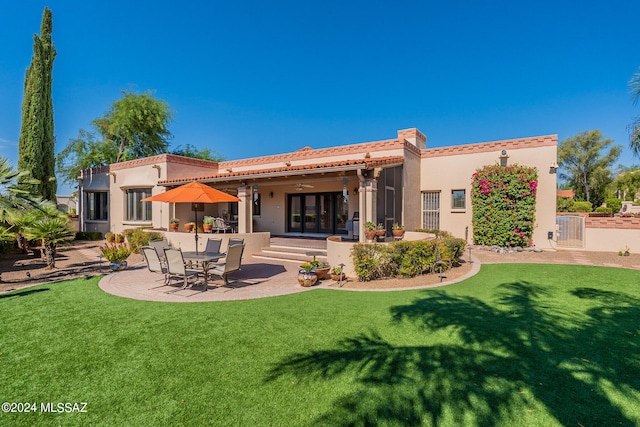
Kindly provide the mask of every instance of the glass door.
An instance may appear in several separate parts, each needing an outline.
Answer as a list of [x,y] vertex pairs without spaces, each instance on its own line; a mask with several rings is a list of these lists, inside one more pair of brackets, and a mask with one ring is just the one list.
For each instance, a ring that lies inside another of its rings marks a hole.
[[318,231],[321,233],[333,233],[334,223],[333,225],[334,211],[334,205],[333,201],[335,197],[335,195],[331,193],[325,193],[318,196],[319,200],[319,207],[318,211],[319,215],[319,227]]
[[346,234],[346,221],[348,218],[348,202],[341,193],[319,193],[297,194],[290,194],[288,198],[288,216],[287,231],[291,232],[333,234],[338,233]]
[[317,232],[318,224],[318,214],[317,195],[313,194],[309,194],[304,196],[304,210],[305,214],[303,232]]
[[302,195],[291,195],[289,199],[289,222],[288,227],[289,231],[296,232],[302,232]]

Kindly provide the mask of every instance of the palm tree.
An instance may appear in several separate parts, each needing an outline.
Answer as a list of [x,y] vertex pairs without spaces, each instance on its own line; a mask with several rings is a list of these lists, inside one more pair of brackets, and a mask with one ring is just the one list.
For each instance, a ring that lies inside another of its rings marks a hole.
[[[640,157],[640,115],[629,125],[630,141],[630,147],[635,156]],[[629,87],[630,87],[633,98],[635,106],[640,98],[640,67],[638,69],[629,82]]]
[[51,269],[55,268],[55,258],[57,246],[69,245],[74,238],[75,234],[66,215],[58,210],[54,204],[48,201],[43,201],[37,210],[35,209],[25,215],[23,230],[25,238],[33,240],[41,240],[42,244],[42,258],[47,264],[47,268]]
[[38,180],[29,179],[29,172],[25,171],[19,172],[13,169],[9,162],[6,158],[0,157],[0,242],[5,243],[15,238],[20,249],[24,252],[29,252],[28,242],[21,232],[23,225],[23,219],[24,213],[36,208],[40,205],[40,199],[31,195],[29,192],[18,188],[18,181],[34,183]]

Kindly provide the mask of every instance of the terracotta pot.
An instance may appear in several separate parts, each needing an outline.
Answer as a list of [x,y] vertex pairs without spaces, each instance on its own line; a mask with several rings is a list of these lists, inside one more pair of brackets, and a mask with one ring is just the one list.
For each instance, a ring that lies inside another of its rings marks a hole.
[[331,279],[335,281],[343,281],[346,279],[346,275],[344,273],[338,274],[331,273]]
[[304,287],[310,287],[314,285],[317,281],[318,277],[314,271],[309,272],[303,271],[305,270],[300,270],[297,278],[300,285]]
[[213,228],[213,224],[203,224],[203,228],[204,232],[211,232]]
[[328,274],[330,270],[329,266],[325,268],[316,268],[315,270],[318,280],[321,280],[325,278]]
[[381,237],[385,236],[386,234],[386,230],[376,230],[375,232],[376,236]]
[[376,236],[376,232],[374,231],[365,231],[365,236],[366,240],[374,240]]
[[191,224],[188,223],[184,225],[184,230],[187,232],[191,232],[194,226],[195,225]]
[[394,237],[401,237],[405,234],[405,230],[392,230],[392,233]]
[[179,223],[170,223],[169,226],[169,230],[172,231],[177,231],[179,226]]

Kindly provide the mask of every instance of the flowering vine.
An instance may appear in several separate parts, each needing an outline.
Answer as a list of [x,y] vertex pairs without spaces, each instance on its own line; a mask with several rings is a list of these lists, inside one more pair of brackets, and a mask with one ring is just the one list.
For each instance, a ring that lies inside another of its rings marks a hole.
[[518,165],[505,166],[495,165],[490,165],[477,170],[472,177],[473,236],[475,244],[488,245],[511,246],[531,246],[535,219],[535,206],[538,181],[538,174],[536,168]]

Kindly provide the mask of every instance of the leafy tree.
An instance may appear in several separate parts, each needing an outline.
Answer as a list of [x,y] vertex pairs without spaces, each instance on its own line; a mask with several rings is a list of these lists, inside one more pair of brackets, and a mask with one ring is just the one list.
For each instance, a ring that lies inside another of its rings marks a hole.
[[620,146],[611,146],[613,139],[605,139],[599,130],[582,132],[561,142],[558,148],[558,161],[561,168],[560,177],[569,181],[576,193],[576,199],[589,201],[596,205],[600,205],[606,196],[606,188],[611,182],[611,165],[616,161],[620,154]]
[[94,124],[104,139],[113,143],[118,146],[117,156],[115,162],[119,162],[166,153],[168,148],[168,138],[172,135],[167,127],[173,117],[168,104],[162,100],[155,99],[150,91],[140,94],[123,91],[123,97],[115,102],[105,116],[94,120]]
[[40,32],[40,36],[34,35],[33,57],[30,65],[26,72],[22,110],[22,120],[19,141],[19,154],[18,169],[30,171],[33,178],[40,182],[21,182],[21,185],[48,200],[56,201],[56,193],[54,144],[55,146],[52,94],[52,70],[56,51],[51,39],[52,27],[52,11],[45,7],[43,14]]
[[613,183],[617,191],[624,193],[625,200],[632,201],[634,200],[636,195],[640,189],[640,168],[627,168],[619,173]]
[[80,128],[77,138],[71,139],[66,147],[58,153],[56,160],[57,170],[59,175],[63,181],[71,184],[75,183],[80,171],[86,169],[114,163],[117,157],[117,146],[107,141],[97,141],[95,134]]
[[180,145],[172,151],[172,154],[188,157],[218,162],[222,162],[226,159],[216,151],[208,148],[200,149],[190,144],[186,144],[185,148],[183,150]]
[[[630,141],[630,147],[635,156],[640,157],[640,115],[629,125]],[[633,100],[635,106],[640,98],[640,69],[639,67],[629,82],[629,86],[632,92]]]
[[70,140],[66,147],[57,156],[56,163],[63,180],[68,183],[74,183],[80,170],[159,154],[166,153],[171,135],[167,127],[172,118],[172,114],[166,101],[155,99],[150,91],[140,94],[123,91],[123,98],[115,101],[108,112],[102,117],[92,121],[93,133],[81,129],[77,138]]

